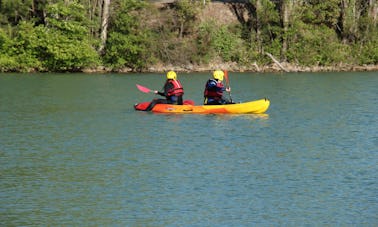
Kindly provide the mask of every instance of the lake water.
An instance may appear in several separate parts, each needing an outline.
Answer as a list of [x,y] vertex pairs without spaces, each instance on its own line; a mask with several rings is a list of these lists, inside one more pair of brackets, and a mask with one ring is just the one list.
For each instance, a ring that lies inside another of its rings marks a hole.
[[[271,74],[235,73],[230,72],[233,101],[247,101],[268,97],[272,103],[265,115],[180,115],[158,114],[134,111],[133,103],[151,100],[155,96],[137,91],[135,83],[154,89],[161,89],[166,76],[154,74],[0,74],[0,226],[378,226],[378,76],[377,72],[355,73],[305,73]],[[178,74],[185,88],[185,97],[201,104],[203,88],[209,73]]]

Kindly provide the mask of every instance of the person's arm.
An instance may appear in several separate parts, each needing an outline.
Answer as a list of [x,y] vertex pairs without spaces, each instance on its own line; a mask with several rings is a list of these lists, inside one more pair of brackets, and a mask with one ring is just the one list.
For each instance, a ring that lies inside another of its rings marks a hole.
[[165,96],[166,98],[166,96],[168,92],[168,91],[172,85],[171,83],[167,82],[164,84],[163,90],[165,91],[154,91],[154,93],[159,95],[161,96]]
[[168,92],[175,87],[174,86],[171,82],[168,81],[164,86],[164,94],[163,95],[167,97],[168,97]]
[[162,96],[165,96],[164,92],[159,91],[155,90],[154,93]]
[[208,84],[207,82],[207,89],[209,90],[213,90],[214,92],[215,88],[216,90],[217,84],[214,80],[211,80],[211,82],[210,80]]

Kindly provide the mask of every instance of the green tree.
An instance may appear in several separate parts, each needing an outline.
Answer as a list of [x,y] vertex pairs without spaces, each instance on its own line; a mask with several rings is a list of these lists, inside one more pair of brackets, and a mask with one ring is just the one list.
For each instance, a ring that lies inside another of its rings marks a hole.
[[15,56],[11,56],[11,49],[13,45],[13,41],[12,40],[2,28],[0,28],[0,72],[15,71],[17,71],[18,64],[17,60]]
[[42,70],[42,64],[38,58],[38,54],[37,52],[39,44],[39,41],[37,33],[33,26],[35,24],[28,22],[20,22],[15,31],[12,40],[7,47],[7,52],[10,59],[15,59],[18,65],[10,71],[38,71]]
[[5,17],[6,18],[2,18],[2,23],[8,23],[12,25],[17,25],[20,21],[25,20],[31,20],[33,15],[30,13],[32,8],[33,2],[33,0],[3,0],[1,1],[0,2],[0,14],[4,15]]
[[302,19],[306,24],[322,25],[326,25],[326,26],[334,29],[338,21],[338,19],[340,15],[340,8],[339,6],[340,0],[326,0],[328,1],[320,0],[307,0],[309,1],[304,1]]
[[347,63],[351,61],[350,56],[350,48],[346,45],[341,44],[335,31],[331,28],[329,28],[325,25],[320,26],[314,25],[309,25],[301,22],[296,25],[297,31],[291,38],[293,42],[288,50],[288,60],[292,62],[297,62],[302,65],[311,66],[327,66],[332,65],[336,63]]
[[85,8],[80,4],[74,1],[67,4],[60,2],[56,4],[49,5],[47,8],[46,26],[39,26],[38,29],[41,41],[42,41],[39,53],[44,65],[50,70],[77,70],[95,65],[99,63],[98,54],[94,48],[94,44],[89,35],[89,22],[85,15]]
[[151,61],[149,54],[150,36],[150,31],[143,28],[138,19],[138,11],[142,10],[146,7],[144,1],[116,1],[113,5],[113,11],[109,19],[109,29],[107,42],[105,48],[105,53],[104,58],[106,63],[115,69],[119,69],[127,66],[133,70],[140,70],[146,67]]
[[185,33],[190,33],[192,28],[195,24],[196,18],[199,12],[199,7],[201,3],[199,2],[187,0],[183,0],[175,2],[175,8],[176,16],[173,18],[177,18],[178,30],[178,38],[182,38]]

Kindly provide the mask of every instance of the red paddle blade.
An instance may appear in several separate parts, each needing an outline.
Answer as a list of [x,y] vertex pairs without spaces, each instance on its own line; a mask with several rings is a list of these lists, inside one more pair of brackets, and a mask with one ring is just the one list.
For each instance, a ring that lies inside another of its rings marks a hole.
[[185,105],[195,105],[195,102],[192,100],[184,100],[183,103]]
[[145,87],[138,84],[136,84],[137,87],[141,92],[148,93],[152,91],[150,89]]

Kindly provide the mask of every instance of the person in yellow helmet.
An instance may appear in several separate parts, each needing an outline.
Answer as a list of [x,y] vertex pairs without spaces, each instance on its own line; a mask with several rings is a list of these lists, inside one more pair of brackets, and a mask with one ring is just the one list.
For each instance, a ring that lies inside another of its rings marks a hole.
[[204,93],[204,105],[216,105],[229,104],[233,102],[223,98],[223,94],[226,89],[227,92],[231,92],[230,88],[225,88],[223,84],[224,74],[224,72],[220,70],[215,70],[213,73],[213,78],[210,78],[206,83]]
[[183,87],[181,83],[177,78],[177,74],[173,71],[169,71],[166,75],[166,81],[163,88],[163,91],[154,91],[154,93],[165,97],[165,99],[154,99],[146,109],[146,111],[148,111],[152,110],[155,105],[159,103],[170,104],[182,105],[183,103],[183,99],[184,91]]

